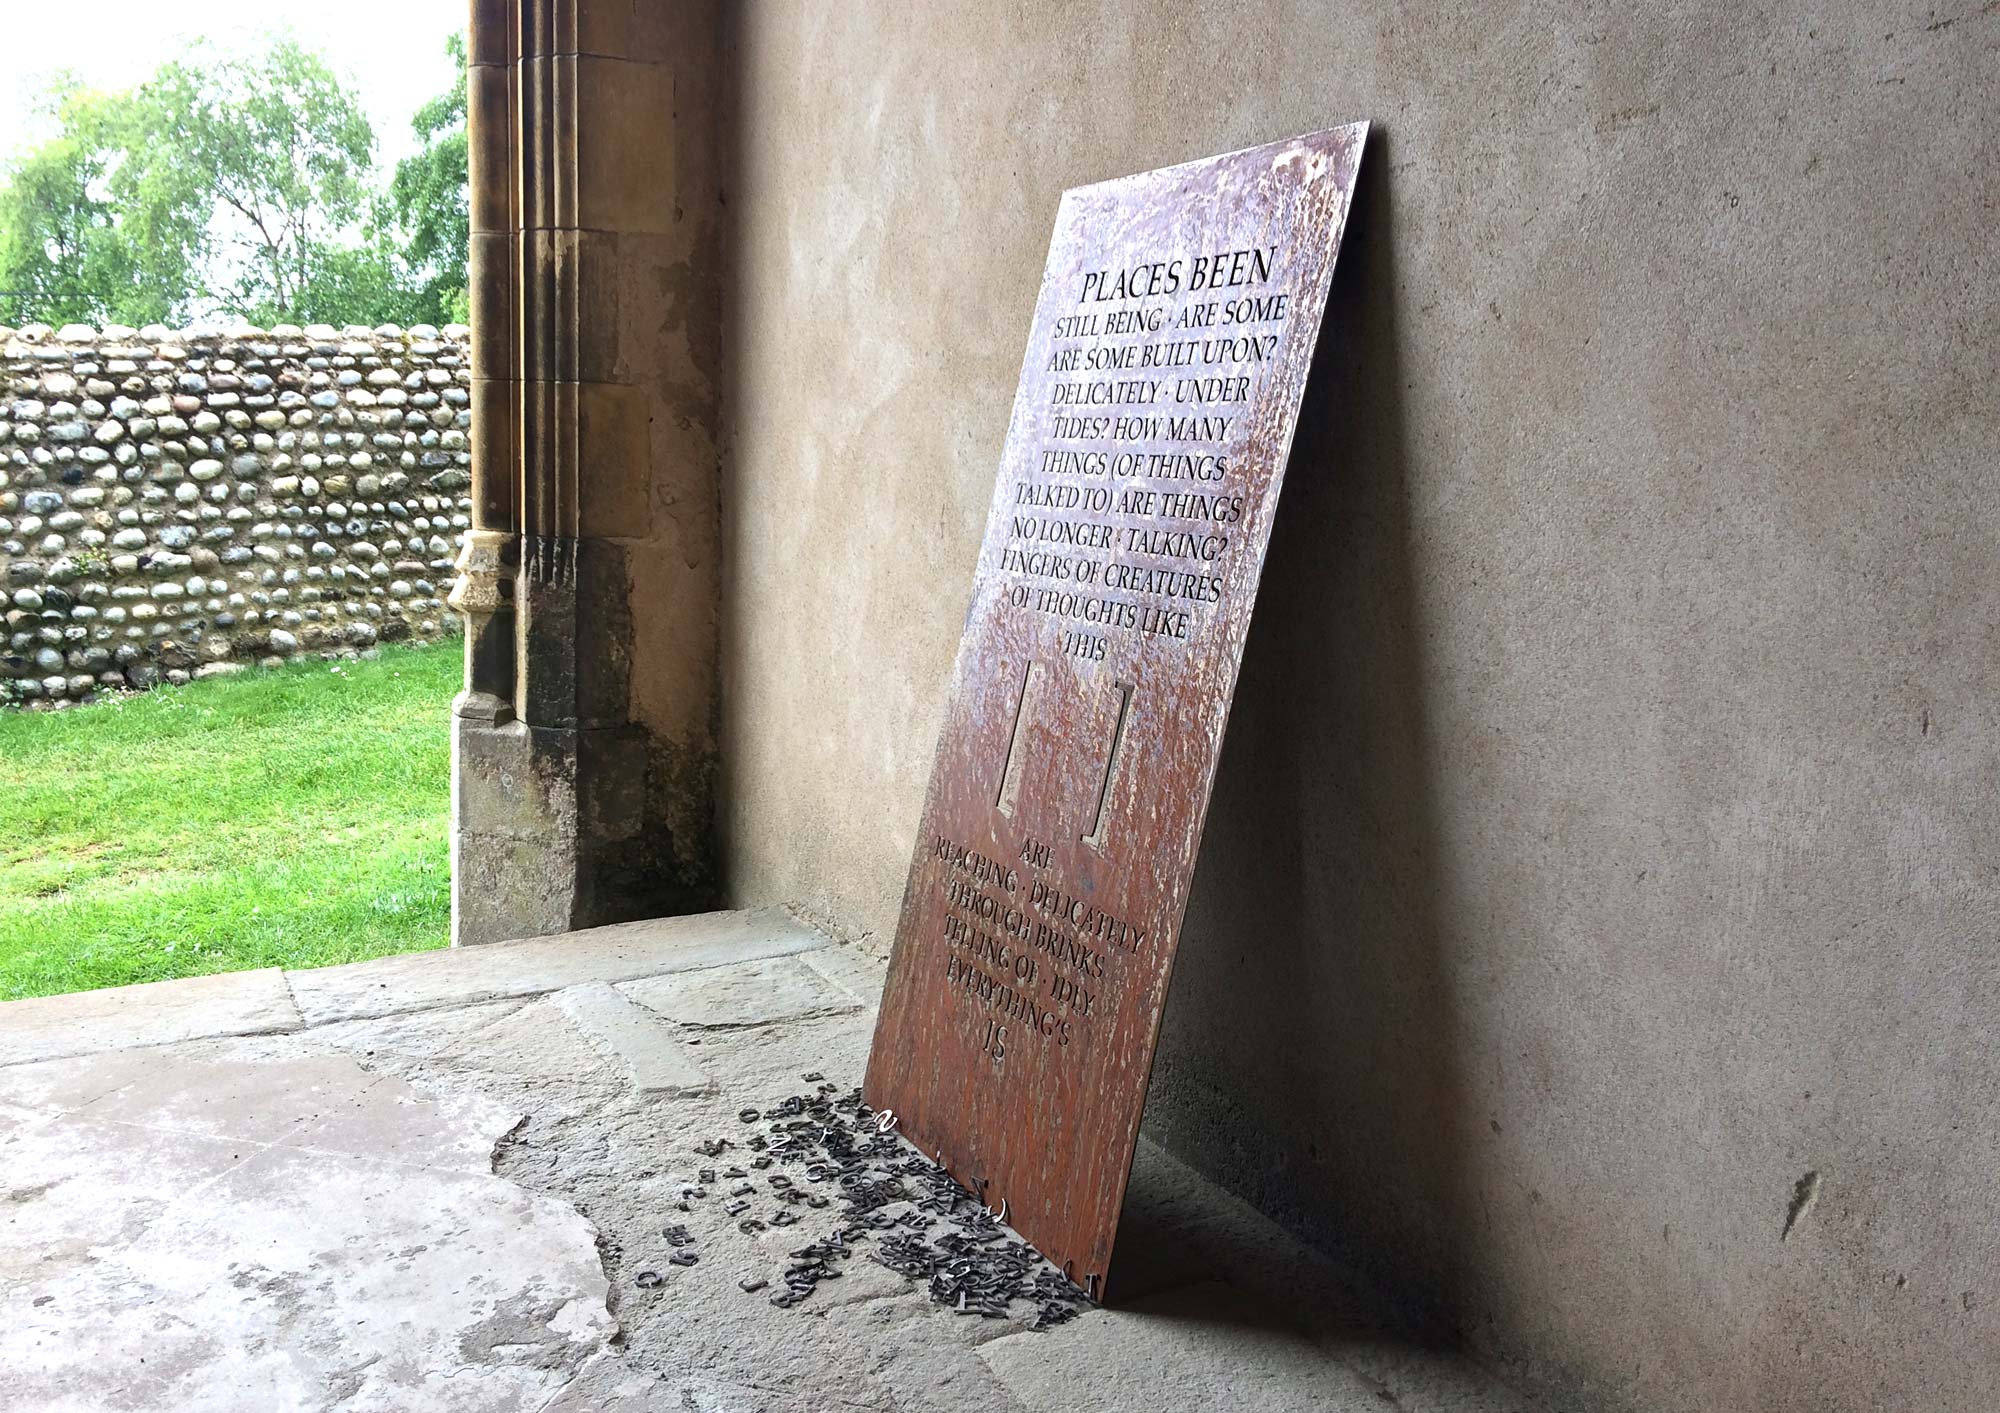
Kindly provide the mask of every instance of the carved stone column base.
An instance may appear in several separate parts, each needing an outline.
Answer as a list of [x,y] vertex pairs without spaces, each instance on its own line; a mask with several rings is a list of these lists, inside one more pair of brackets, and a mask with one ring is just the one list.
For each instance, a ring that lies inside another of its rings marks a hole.
[[567,931],[630,914],[635,883],[657,893],[660,871],[643,846],[649,767],[646,732],[631,726],[584,731],[530,726],[518,720],[494,723],[460,715],[453,722],[453,945],[466,945]]
[[575,732],[532,728],[517,720],[493,723],[459,715],[453,721],[452,942],[456,946],[568,931],[577,915],[577,842]]

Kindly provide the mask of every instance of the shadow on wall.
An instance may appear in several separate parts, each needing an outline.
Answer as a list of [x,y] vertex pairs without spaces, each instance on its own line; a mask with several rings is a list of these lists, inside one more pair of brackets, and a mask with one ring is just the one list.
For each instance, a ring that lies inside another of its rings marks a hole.
[[1409,512],[1411,461],[1404,427],[1388,145],[1377,128],[1364,161],[1265,568],[1172,985],[1146,1117],[1146,1129],[1174,1153],[1375,1280],[1414,1325],[1445,1333],[1457,1323],[1451,1253],[1468,1234],[1458,1229],[1460,1073],[1439,911],[1440,865],[1422,692],[1422,641]]

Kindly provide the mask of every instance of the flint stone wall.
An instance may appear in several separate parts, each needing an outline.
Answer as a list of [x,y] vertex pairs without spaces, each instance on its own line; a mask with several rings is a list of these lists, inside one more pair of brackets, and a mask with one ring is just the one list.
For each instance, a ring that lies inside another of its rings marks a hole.
[[469,524],[469,331],[465,328],[280,326],[270,329],[0,328],[0,594],[5,601],[6,645],[0,660],[0,702],[44,707],[310,656],[354,656],[384,642],[438,637],[458,627],[444,603],[461,534]]

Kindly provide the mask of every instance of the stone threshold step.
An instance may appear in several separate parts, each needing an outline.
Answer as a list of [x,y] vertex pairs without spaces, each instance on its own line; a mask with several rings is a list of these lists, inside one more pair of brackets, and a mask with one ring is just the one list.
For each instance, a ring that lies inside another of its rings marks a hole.
[[275,968],[211,975],[0,1003],[0,1066],[208,1038],[283,1033],[329,1024],[619,982],[826,949],[831,940],[779,908],[767,908],[654,919],[504,943],[405,954],[326,968],[290,971]]

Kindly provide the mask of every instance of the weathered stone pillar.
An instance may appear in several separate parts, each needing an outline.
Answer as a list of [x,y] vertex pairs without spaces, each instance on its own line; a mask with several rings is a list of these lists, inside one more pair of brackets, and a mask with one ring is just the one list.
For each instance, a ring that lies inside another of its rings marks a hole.
[[[694,230],[713,228],[721,193],[711,189],[717,117],[708,103],[675,104],[677,88],[711,93],[717,35],[712,8],[625,0],[472,0],[468,81],[472,258],[474,523],[453,602],[466,617],[466,688],[456,702],[453,743],[453,935],[458,944],[534,935],[707,904],[709,898],[710,744],[715,672],[714,368],[690,387],[679,346],[653,324],[658,291],[692,268]],[[664,615],[684,624],[683,598],[705,605],[691,632],[635,632],[663,587],[677,599]],[[720,326],[719,281],[713,273],[678,318]],[[658,551],[686,569],[670,586],[648,570]],[[654,532],[653,508],[675,507],[671,536]]]

